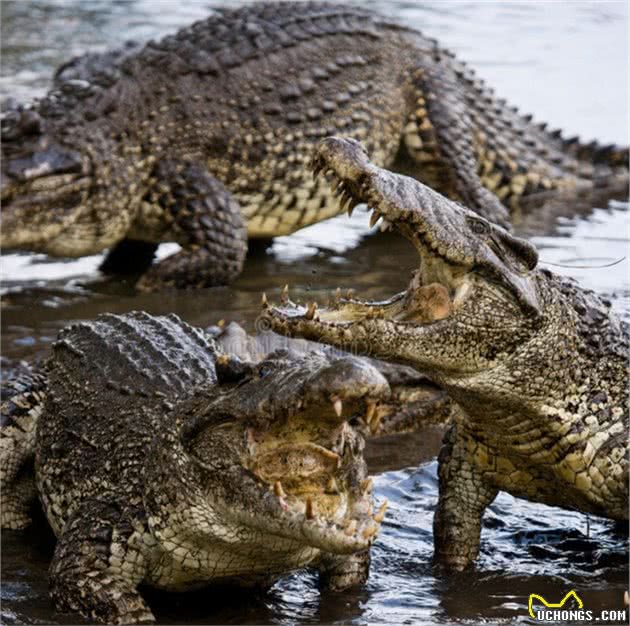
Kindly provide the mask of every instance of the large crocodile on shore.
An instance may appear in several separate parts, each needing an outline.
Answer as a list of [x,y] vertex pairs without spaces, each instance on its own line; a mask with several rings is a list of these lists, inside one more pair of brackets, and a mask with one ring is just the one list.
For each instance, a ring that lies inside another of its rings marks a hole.
[[[169,286],[192,287],[227,283],[241,271],[248,237],[270,239],[332,216],[342,209],[328,186],[312,180],[307,164],[315,143],[326,136],[339,133],[365,142],[375,163],[409,173],[495,222],[506,224],[511,210],[527,213],[532,206],[558,199],[566,203],[593,192],[626,197],[628,151],[564,138],[509,107],[453,54],[419,32],[357,6],[288,2],[252,4],[237,10],[225,10],[161,40],[77,59],[60,68],[53,91],[33,105],[10,108],[2,122],[3,225],[0,242],[3,250],[28,249],[53,255],[77,257],[111,249],[102,269],[107,272],[144,272],[136,286],[143,291]],[[155,247],[161,241],[177,241],[183,249],[151,267]]]
[[76,324],[62,331],[46,367],[15,388],[16,395],[5,401],[0,453],[3,528],[16,528],[28,524],[29,469],[35,456],[35,482],[45,513],[58,539],[50,570],[51,595],[59,610],[79,612],[90,619],[111,623],[153,622],[153,616],[137,589],[140,583],[177,592],[213,583],[266,587],[286,572],[309,565],[319,567],[321,584],[337,590],[366,579],[370,548],[383,518],[385,503],[374,513],[370,482],[363,456],[363,438],[349,422],[388,394],[390,388],[381,374],[362,358],[329,356],[319,351],[297,356],[279,350],[255,364],[221,353],[210,337],[173,316],[154,317],[144,313],[99,316],[96,321]]
[[482,514],[501,489],[522,498],[618,520],[628,520],[629,328],[612,312],[611,303],[569,281],[537,267],[538,255],[534,246],[414,180],[382,169],[371,163],[359,142],[331,137],[321,143],[314,161],[315,170],[325,170],[341,194],[369,205],[374,217],[412,241],[420,257],[420,268],[414,272],[407,290],[382,303],[342,299],[330,308],[318,310],[314,302],[305,309],[286,300],[282,308],[264,307],[262,322],[279,333],[309,338],[377,357],[413,365],[446,390],[458,407],[439,458],[439,500],[434,523],[436,559],[452,568],[463,569],[478,555]]

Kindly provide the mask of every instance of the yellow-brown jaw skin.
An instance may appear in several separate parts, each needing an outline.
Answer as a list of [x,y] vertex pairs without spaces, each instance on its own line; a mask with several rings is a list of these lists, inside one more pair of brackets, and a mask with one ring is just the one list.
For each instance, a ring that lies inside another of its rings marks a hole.
[[[367,580],[370,550],[385,515],[386,501],[376,507],[363,453],[364,439],[354,424],[389,395],[389,385],[379,371],[361,358],[312,352],[301,356],[278,350],[257,364],[221,352],[209,336],[173,315],[154,317],[142,311],[119,315],[100,315],[96,320],[74,324],[61,332],[45,368],[16,388],[17,395],[1,405],[0,478],[3,529],[27,526],[30,498],[37,495],[57,539],[49,580],[52,599],[59,610],[80,613],[94,623],[145,623],[155,621],[138,588],[142,584],[168,590],[182,591],[215,584],[266,587],[286,573],[308,566],[318,568],[322,587],[339,590]],[[28,471],[35,457],[34,482]]]
[[458,406],[452,428],[446,438],[439,462],[440,498],[434,522],[436,561],[458,570],[467,566],[477,557],[482,513],[501,489],[530,500],[616,519],[628,519],[628,462],[627,458],[628,398],[628,328],[611,310],[610,303],[538,267],[535,248],[414,180],[373,166],[358,142],[331,137],[320,144],[314,160],[315,171],[325,170],[349,206],[363,201],[385,225],[413,241],[421,260],[407,290],[384,302],[370,302],[339,298],[332,307],[319,310],[315,304],[297,308],[284,293],[282,307],[265,306],[261,318],[278,333],[309,338],[384,359],[413,365],[446,390]]

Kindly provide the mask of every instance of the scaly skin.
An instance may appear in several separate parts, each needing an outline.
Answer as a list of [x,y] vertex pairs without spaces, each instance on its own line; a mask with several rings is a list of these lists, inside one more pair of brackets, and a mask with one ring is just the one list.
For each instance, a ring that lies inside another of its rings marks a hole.
[[[28,384],[2,408],[23,406],[19,427],[36,435],[26,442],[16,429],[16,411],[10,412],[1,432],[3,527],[27,524],[22,475],[34,455],[37,492],[58,540],[50,569],[50,591],[58,610],[77,612],[94,621],[113,623],[151,623],[154,617],[136,588],[142,583],[163,589],[182,591],[214,583],[266,587],[287,572],[309,565],[319,567],[322,585],[338,590],[366,579],[370,548],[384,515],[384,506],[373,515],[370,481],[362,455],[363,439],[348,422],[390,392],[386,380],[366,362],[353,357],[338,358],[316,353],[291,358],[280,350],[256,365],[219,353],[212,339],[173,316],[155,318],[145,313],[102,315],[96,321],[74,325],[61,332],[45,371],[37,379],[37,399]],[[5,501],[13,504],[5,518]]]
[[459,407],[439,458],[440,497],[434,524],[436,559],[450,568],[463,569],[478,556],[482,513],[501,489],[521,498],[619,520],[628,520],[628,326],[617,318],[606,300],[537,266],[536,248],[414,180],[384,170],[372,164],[358,142],[331,137],[320,144],[314,163],[316,170],[326,169],[346,199],[365,202],[384,223],[412,241],[422,260],[406,291],[380,304],[341,299],[333,308],[318,310],[314,303],[305,310],[286,301],[284,309],[266,307],[260,321],[279,333],[299,336],[414,366],[446,391]]
[[[59,69],[54,90],[32,106],[9,110],[3,121],[3,250],[22,248],[60,256],[82,256],[111,248],[104,271],[142,273],[137,288],[147,291],[169,286],[190,287],[228,283],[242,270],[247,238],[268,238],[286,234],[339,213],[340,208],[327,185],[313,181],[306,165],[316,142],[336,132],[365,142],[375,164],[407,172],[493,221],[505,224],[512,209],[523,215],[540,204],[570,205],[597,192],[600,201],[613,194],[625,197],[628,178],[626,150],[563,139],[497,99],[466,65],[423,34],[356,6],[288,2],[253,4],[237,10],[226,10],[162,40],[75,60]],[[160,241],[177,241],[183,250],[150,268],[155,247]]]
[[[353,421],[353,425],[357,427],[365,437],[373,438],[421,430],[427,426],[448,424],[452,411],[452,403],[445,392],[434,385],[426,377],[410,367],[374,359],[364,358],[368,363],[379,371],[387,381],[390,387],[389,396],[374,404],[368,413]],[[266,332],[262,327],[256,335],[250,335],[235,321],[206,329],[223,351],[242,360],[258,362],[279,349],[287,350],[293,355],[303,355],[313,351],[323,351],[331,358],[347,357],[349,353],[323,344],[301,339],[284,337],[272,332]]]

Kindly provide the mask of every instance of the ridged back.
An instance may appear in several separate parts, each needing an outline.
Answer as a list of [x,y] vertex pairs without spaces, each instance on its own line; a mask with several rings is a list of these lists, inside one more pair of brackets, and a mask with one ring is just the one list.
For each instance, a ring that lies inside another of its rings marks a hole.
[[177,76],[188,71],[215,75],[259,57],[268,55],[318,38],[340,34],[363,35],[372,39],[379,39],[385,34],[381,29],[387,20],[376,14],[356,7],[316,3],[295,4],[289,3],[260,3],[234,11],[225,11],[197,23],[157,42],[150,42],[138,56],[128,58],[123,67],[131,70],[136,62],[142,66],[167,62],[165,70]]
[[127,388],[130,392],[151,394],[158,390],[168,395],[171,400],[190,393],[191,389],[199,384],[216,382],[215,362],[216,348],[214,341],[200,330],[184,322],[177,315],[153,316],[143,312],[132,312],[123,315],[103,314],[94,321],[75,324],[61,332],[58,340],[54,345],[54,358],[57,365],[68,365],[72,370],[77,358],[85,363],[93,377],[100,374],[103,384],[112,387]]

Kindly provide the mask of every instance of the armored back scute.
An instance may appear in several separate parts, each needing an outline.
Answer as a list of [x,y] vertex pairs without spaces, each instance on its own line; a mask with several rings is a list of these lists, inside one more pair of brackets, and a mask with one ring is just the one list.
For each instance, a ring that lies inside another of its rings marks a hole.
[[214,341],[200,330],[189,325],[173,314],[166,316],[152,316],[143,312],[133,312],[123,315],[104,314],[92,322],[75,324],[62,331],[54,347],[54,357],[56,364],[71,367],[78,360],[90,366],[84,368],[85,376],[100,377],[103,385],[114,389],[127,389],[129,393],[141,396],[152,396],[157,392],[172,400],[185,396],[198,384],[216,382],[215,362],[216,358],[216,347]]

